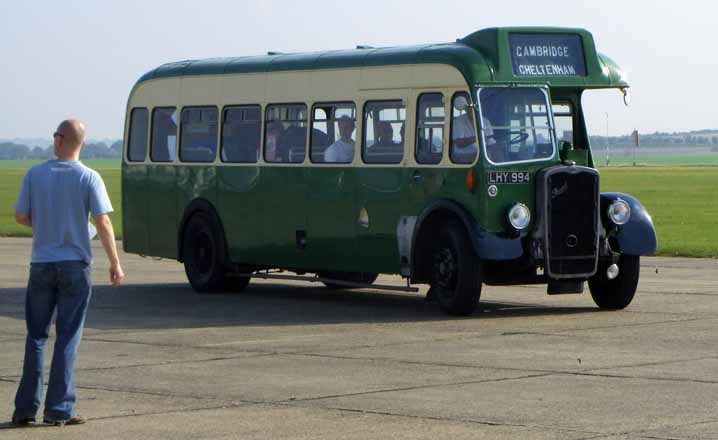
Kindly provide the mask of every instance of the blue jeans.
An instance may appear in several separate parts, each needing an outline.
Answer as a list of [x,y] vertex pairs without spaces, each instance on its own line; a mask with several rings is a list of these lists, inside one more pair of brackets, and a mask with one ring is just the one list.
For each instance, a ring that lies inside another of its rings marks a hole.
[[41,402],[44,370],[44,348],[49,334],[53,312],[57,309],[56,324],[56,339],[45,402],[44,413],[45,418],[57,421],[69,419],[74,416],[76,396],[73,381],[73,371],[77,350],[81,339],[83,325],[91,295],[90,265],[81,261],[63,261],[50,263],[31,263],[30,273],[26,297],[26,322],[28,335],[26,341],[23,374],[16,394],[14,418],[35,418]]

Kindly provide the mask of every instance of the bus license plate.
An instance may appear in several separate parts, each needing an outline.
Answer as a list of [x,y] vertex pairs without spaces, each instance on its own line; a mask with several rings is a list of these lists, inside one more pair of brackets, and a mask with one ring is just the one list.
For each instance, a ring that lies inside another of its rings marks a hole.
[[488,173],[488,184],[523,184],[530,183],[530,172],[497,172],[493,171]]

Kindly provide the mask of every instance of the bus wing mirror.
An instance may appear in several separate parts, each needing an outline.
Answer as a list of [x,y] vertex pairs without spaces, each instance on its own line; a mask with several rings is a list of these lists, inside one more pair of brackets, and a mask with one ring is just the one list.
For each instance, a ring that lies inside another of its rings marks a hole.
[[621,89],[623,96],[623,101],[625,105],[625,106],[629,106],[631,99],[630,93],[629,92],[627,88],[622,88],[624,89]]
[[565,141],[566,140],[562,140],[560,141],[559,142],[559,153],[561,161],[565,161],[568,157],[569,154],[574,148],[571,142]]

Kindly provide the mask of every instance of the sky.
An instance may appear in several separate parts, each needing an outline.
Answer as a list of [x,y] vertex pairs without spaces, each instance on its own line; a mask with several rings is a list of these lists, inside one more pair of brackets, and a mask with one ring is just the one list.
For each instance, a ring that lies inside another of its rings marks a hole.
[[718,80],[718,60],[713,33],[718,20],[718,5],[708,1],[568,1],[400,0],[322,1],[254,0],[231,1],[135,0],[40,0],[24,2],[0,0],[0,101],[3,106],[0,119],[0,138],[48,137],[63,118],[76,117],[86,121],[90,139],[121,138],[127,97],[134,83],[144,73],[165,62],[212,57],[255,55],[269,51],[294,52],[352,48],[360,44],[381,47],[453,41],[482,28],[501,26],[552,26],[583,27],[592,32],[599,51],[611,57],[627,72],[631,88],[631,106],[624,107],[619,91],[591,92],[584,100],[590,134],[619,135],[636,129],[642,133],[684,131],[718,127]]

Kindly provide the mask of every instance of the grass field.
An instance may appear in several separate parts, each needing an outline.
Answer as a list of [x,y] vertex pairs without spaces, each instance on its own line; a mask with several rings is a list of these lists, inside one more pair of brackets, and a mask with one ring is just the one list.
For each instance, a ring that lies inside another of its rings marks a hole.
[[[718,258],[718,227],[715,222],[718,217],[718,167],[618,167],[600,169],[602,181],[602,191],[617,191],[631,194],[640,200],[652,216],[657,230],[660,255],[674,255],[708,257]],[[0,235],[30,236],[30,230],[14,223],[14,203],[22,177],[33,161],[0,161]],[[122,227],[121,221],[120,169],[118,160],[83,161],[99,172],[105,181],[115,212],[111,215],[117,234],[121,236]]]
[[[670,155],[657,155],[645,154],[636,156],[636,166],[718,166],[718,153],[711,153],[709,154],[692,154]],[[620,166],[633,165],[633,157],[619,156],[614,156],[610,158],[610,166]],[[594,155],[594,159],[599,166],[605,165],[605,156]]]
[[[17,160],[0,160],[0,236],[31,236],[31,230],[14,222],[14,205],[22,178],[30,167],[44,161]],[[85,160],[83,163],[101,174],[105,183],[115,212],[110,214],[116,234],[120,239],[122,235],[120,163],[118,159],[102,159],[98,160]]]

